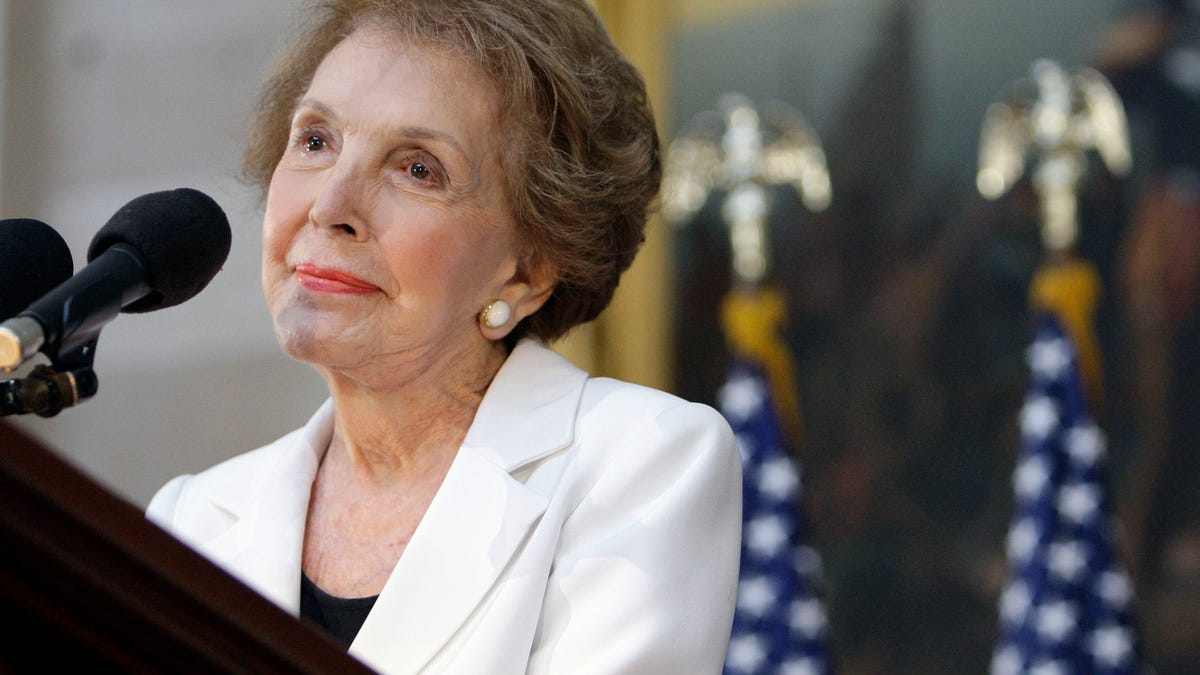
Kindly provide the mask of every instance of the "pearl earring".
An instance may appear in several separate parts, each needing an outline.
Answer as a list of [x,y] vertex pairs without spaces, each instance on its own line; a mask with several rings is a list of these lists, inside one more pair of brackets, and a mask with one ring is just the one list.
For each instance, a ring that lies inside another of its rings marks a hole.
[[511,319],[511,308],[509,304],[502,299],[496,299],[488,304],[480,313],[479,318],[480,323],[486,327],[494,329],[504,326]]

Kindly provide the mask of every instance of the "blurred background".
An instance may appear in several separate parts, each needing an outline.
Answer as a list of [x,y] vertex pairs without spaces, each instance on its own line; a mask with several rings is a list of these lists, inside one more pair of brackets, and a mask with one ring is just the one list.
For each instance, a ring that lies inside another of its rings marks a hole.
[[[786,103],[809,120],[824,146],[835,196],[829,209],[813,214],[787,189],[772,193],[768,238],[775,283],[789,303],[783,334],[794,361],[803,432],[790,451],[803,470],[809,543],[822,555],[832,661],[841,672],[983,673],[997,638],[997,604],[1005,576],[1005,538],[1013,508],[1012,472],[1022,443],[1017,418],[1028,382],[1029,283],[1043,258],[1035,196],[1025,180],[998,201],[983,201],[974,188],[980,129],[986,107],[1038,58],[1098,68],[1124,100],[1132,137],[1133,172],[1114,178],[1093,156],[1080,186],[1080,255],[1097,266],[1104,289],[1095,323],[1104,365],[1105,407],[1097,413],[1109,440],[1109,486],[1121,530],[1119,549],[1136,583],[1136,611],[1146,659],[1161,674],[1200,671],[1200,428],[1200,297],[1200,3],[1170,0],[596,0],[613,35],[646,75],[668,140],[730,92]],[[91,236],[122,204],[143,193],[188,185],[210,194],[225,208],[234,230],[233,253],[209,288],[180,307],[116,319],[101,335],[96,362],[98,397],[53,419],[15,420],[111,489],[141,507],[165,480],[262,444],[302,424],[326,395],[318,377],[279,353],[258,287],[260,205],[235,175],[258,82],[291,26],[299,0],[11,0],[0,6],[0,217],[42,219],[64,234],[81,268]],[[647,244],[607,314],[557,347],[584,367],[715,405],[730,357],[718,318],[720,301],[731,286],[729,236],[714,195],[698,213],[676,228],[654,221]]]

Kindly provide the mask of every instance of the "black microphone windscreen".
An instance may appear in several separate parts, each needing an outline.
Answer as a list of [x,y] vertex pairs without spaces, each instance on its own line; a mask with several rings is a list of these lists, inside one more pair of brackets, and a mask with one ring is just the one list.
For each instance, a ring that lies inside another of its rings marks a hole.
[[69,247],[58,232],[43,222],[31,219],[0,219],[0,321],[16,315],[42,296],[71,277],[73,273],[73,261]]
[[88,250],[89,263],[114,244],[125,243],[140,252],[149,273],[150,294],[124,307],[123,312],[146,312],[176,305],[189,299],[201,291],[217,273],[227,258],[231,244],[231,230],[225,214],[216,202],[202,192],[188,188],[146,194],[134,199],[118,210],[96,234]]

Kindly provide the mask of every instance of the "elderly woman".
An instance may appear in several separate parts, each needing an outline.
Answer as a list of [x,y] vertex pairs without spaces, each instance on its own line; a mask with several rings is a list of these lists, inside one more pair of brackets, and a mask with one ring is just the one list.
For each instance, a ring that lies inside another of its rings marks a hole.
[[588,377],[544,345],[603,310],[643,237],[646,212],[660,182],[659,145],[642,80],[617,51],[584,0],[340,0],[320,8],[266,86],[246,160],[247,171],[265,190],[263,288],[282,348],[321,373],[332,396],[301,430],[196,475],[175,478],[151,502],[148,516],[279,605],[322,626],[349,645],[349,652],[381,672],[699,673],[720,671],[733,612],[739,548],[740,470],[736,446],[727,425],[712,409],[631,384]]

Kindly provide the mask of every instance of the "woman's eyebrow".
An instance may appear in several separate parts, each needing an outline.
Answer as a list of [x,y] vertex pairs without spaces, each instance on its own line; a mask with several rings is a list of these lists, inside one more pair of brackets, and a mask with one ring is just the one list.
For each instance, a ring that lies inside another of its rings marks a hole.
[[301,110],[307,108],[327,117],[336,119],[338,115],[332,107],[318,100],[309,98],[305,98],[300,100],[297,104],[295,110],[297,113]]
[[[426,140],[437,140],[449,144],[458,152],[465,156],[469,155],[457,138],[450,134],[433,128],[421,126],[403,126],[395,128],[392,132],[408,137]],[[297,106],[297,111],[306,108],[310,109],[326,117],[333,119],[339,118],[337,111],[326,103],[315,99],[305,98],[300,101]]]

